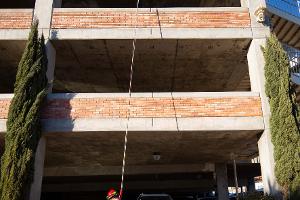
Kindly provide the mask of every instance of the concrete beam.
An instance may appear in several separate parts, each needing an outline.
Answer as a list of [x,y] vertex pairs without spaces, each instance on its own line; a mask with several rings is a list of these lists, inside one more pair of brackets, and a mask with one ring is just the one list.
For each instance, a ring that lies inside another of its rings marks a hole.
[[227,168],[227,164],[225,163],[217,163],[215,166],[216,174],[217,184],[218,200],[227,200],[229,199],[228,192],[228,183]]
[[[126,166],[126,175],[133,175],[154,174],[161,174],[184,173],[208,172],[214,172],[215,168],[214,164],[210,163],[203,164],[199,164],[179,165],[154,165],[132,166]],[[44,173],[44,177],[53,177],[74,176],[88,176],[111,175],[120,175],[122,166],[98,166],[96,167],[55,167],[45,168]]]
[[[214,185],[214,181],[211,179],[207,180],[203,179],[201,180],[178,180],[156,181],[125,181],[125,188],[128,190],[147,190],[151,189],[162,190],[173,189],[171,190],[178,189],[197,189],[198,191],[202,189],[202,191],[213,189]],[[106,191],[111,188],[118,188],[121,182],[111,182],[107,181],[103,182],[98,182],[76,183],[71,183],[53,184],[47,183],[43,184],[43,192],[72,192],[79,191],[83,192],[94,191]]]
[[[186,118],[177,118],[129,118],[129,131],[214,131],[237,130],[264,130],[263,117],[208,117]],[[48,133],[59,132],[64,132],[68,133],[73,132],[79,132],[86,131],[90,132],[97,131],[124,131],[126,126],[127,119],[113,118],[105,119],[107,118],[100,118],[98,119],[78,119],[72,120],[72,119],[50,120],[52,119],[42,121],[43,127],[44,132]]]
[[27,40],[30,32],[30,29],[0,29],[0,40]]
[[[252,33],[251,28],[138,28],[136,38],[139,39],[196,39],[217,39],[248,38],[252,38]],[[55,40],[64,40],[79,39],[83,40],[92,39],[130,39],[134,38],[135,33],[133,28],[121,28],[123,29],[115,28],[107,28],[105,29],[52,29],[50,39]]]
[[[163,98],[203,98],[232,97],[259,97],[259,92],[145,92],[143,93],[133,93],[132,92],[131,97],[143,97],[148,98],[146,97]],[[49,94],[47,98],[50,99],[71,99],[92,98],[116,98],[129,97],[129,93],[56,93],[54,94]],[[0,94],[0,98],[12,98],[13,96],[14,95],[8,94]]]
[[43,33],[46,39],[48,38],[50,34],[50,30],[52,18],[52,13],[54,2],[54,0],[36,0],[35,4],[34,13],[34,18],[38,20],[39,22],[39,32],[40,34]]
[[45,43],[47,57],[48,61],[47,68],[47,73],[46,73],[48,81],[48,93],[51,93],[53,88],[54,77],[55,69],[56,55],[56,51],[50,40],[46,40]]

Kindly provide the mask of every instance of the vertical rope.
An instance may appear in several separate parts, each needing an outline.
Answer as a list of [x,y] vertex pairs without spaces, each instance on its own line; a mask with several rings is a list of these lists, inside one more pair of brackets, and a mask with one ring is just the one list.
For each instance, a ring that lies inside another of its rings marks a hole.
[[131,99],[132,87],[133,71],[135,55],[136,45],[137,26],[138,22],[139,3],[139,0],[137,0],[136,7],[136,18],[134,30],[134,38],[132,44],[132,54],[130,70],[129,89],[128,88],[129,98],[128,109],[126,125],[124,140],[123,162],[122,165],[122,175],[120,189],[120,194],[119,199],[121,200],[122,198],[123,191],[124,185],[124,178],[126,162],[126,154],[127,150],[128,134],[129,123],[130,111]]
[[234,178],[236,191],[236,199],[239,200],[239,190],[238,192],[239,188],[238,183],[237,170],[236,165],[236,161],[237,160],[233,159],[234,174]]

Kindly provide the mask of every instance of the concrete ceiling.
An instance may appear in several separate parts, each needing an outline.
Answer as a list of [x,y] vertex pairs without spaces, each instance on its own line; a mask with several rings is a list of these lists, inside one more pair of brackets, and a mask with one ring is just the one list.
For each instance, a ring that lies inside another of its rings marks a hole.
[[1,74],[0,81],[0,93],[12,93],[13,91],[13,85],[15,81],[16,72],[18,64],[20,60],[25,47],[25,41],[12,40],[10,41],[0,41],[0,76]]
[[273,27],[273,31],[281,42],[282,42],[289,45],[290,46],[295,48],[300,49],[300,25],[294,23],[278,16],[274,14],[272,14],[271,17],[271,19]]
[[[240,83],[246,79],[249,83],[247,61],[246,57],[249,41],[249,39],[235,39],[231,40],[138,40],[137,43],[133,81],[133,92],[160,92],[175,91],[179,92],[226,91],[234,91],[239,90]],[[55,48],[57,49],[57,55],[54,86],[54,91],[63,92],[125,92],[128,90],[129,78],[129,72],[131,61],[132,40],[75,40],[65,41],[54,41]],[[248,85],[240,90],[249,90],[250,86]]]
[[35,0],[9,0],[7,1],[1,1],[0,4],[0,8],[33,8],[35,3]]
[[[241,159],[251,158],[257,154],[257,137],[258,131],[228,131],[226,132],[130,132],[128,139],[127,165],[137,166],[142,165],[151,165],[196,164],[208,162],[219,162],[231,160],[230,154],[235,153]],[[45,167],[47,168],[82,167],[86,168],[90,167],[92,168],[104,166],[120,166],[122,162],[124,132],[79,132],[77,133],[59,133],[47,135],[47,145]],[[154,161],[152,156],[153,152],[161,152],[161,161]]]
[[[140,3],[140,7],[231,7],[231,6],[235,7],[239,7],[240,5],[240,1],[238,0],[186,0],[182,1],[178,0],[159,0],[161,1],[153,0],[141,0]],[[119,8],[126,7],[136,7],[136,0],[79,0],[81,1],[75,0],[63,0],[62,5],[63,3],[63,7],[115,7],[113,8],[121,7]]]

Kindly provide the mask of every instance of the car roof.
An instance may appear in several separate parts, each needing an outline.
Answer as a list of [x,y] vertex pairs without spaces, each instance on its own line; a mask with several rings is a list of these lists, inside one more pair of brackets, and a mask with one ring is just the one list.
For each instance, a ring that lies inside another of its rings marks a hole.
[[146,194],[143,193],[139,195],[142,196],[171,196],[169,195],[164,193],[158,194]]

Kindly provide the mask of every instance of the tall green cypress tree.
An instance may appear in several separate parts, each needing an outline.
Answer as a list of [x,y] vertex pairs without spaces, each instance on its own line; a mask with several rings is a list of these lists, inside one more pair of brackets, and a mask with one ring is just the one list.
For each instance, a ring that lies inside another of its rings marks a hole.
[[7,131],[5,137],[5,151],[1,159],[0,197],[1,200],[19,200],[23,199],[32,181],[33,174],[34,158],[35,153],[41,134],[40,111],[42,102],[46,94],[47,80],[46,76],[47,66],[47,61],[43,35],[39,40],[38,35],[38,24],[36,21],[32,26],[28,41],[24,52],[18,67],[14,91],[14,96],[10,105],[7,123]]
[[275,172],[278,183],[282,186],[284,194],[284,198],[288,200],[289,193],[296,194],[300,188],[300,137],[298,119],[298,112],[295,95],[292,84],[290,80],[290,69],[289,60],[287,54],[274,34],[267,41],[266,47],[263,49],[266,62],[265,67],[265,75],[266,81],[265,85],[266,89],[266,94],[269,98],[271,112],[270,123],[272,142],[274,146]]

